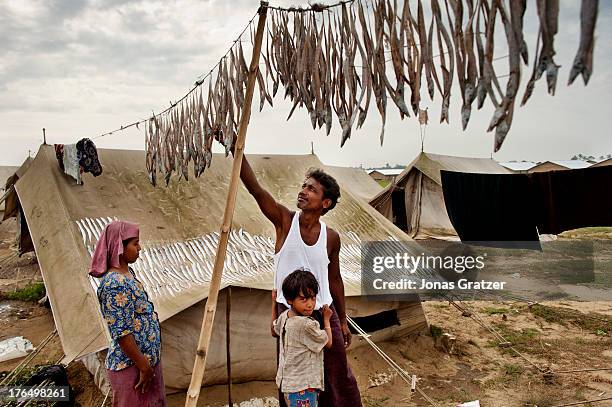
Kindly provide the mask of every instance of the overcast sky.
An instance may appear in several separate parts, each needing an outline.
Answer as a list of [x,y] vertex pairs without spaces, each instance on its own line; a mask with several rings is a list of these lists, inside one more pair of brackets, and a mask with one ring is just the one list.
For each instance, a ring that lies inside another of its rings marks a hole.
[[[48,143],[72,143],[83,137],[92,137],[147,116],[152,111],[159,111],[184,94],[199,76],[209,71],[256,12],[259,2],[251,0],[212,1],[194,0],[177,1],[65,0],[2,0],[0,6],[0,165],[16,165],[23,161],[30,149],[34,154],[42,140],[42,128],[46,127]],[[579,77],[571,87],[566,86],[569,70],[578,46],[580,1],[562,0],[559,33],[556,37],[556,62],[561,65],[556,96],[547,95],[544,77],[538,84],[527,106],[516,109],[512,128],[500,152],[492,155],[498,161],[566,159],[577,153],[598,156],[612,153],[611,123],[612,65],[612,3],[602,0],[597,27],[593,77],[586,88]],[[282,90],[276,95],[274,108],[266,106],[261,113],[254,107],[246,143],[246,153],[306,154],[313,141],[315,151],[324,163],[349,166],[371,166],[409,162],[420,150],[419,125],[413,117],[401,121],[396,108],[389,103],[386,136],[383,147],[379,144],[380,118],[372,108],[365,125],[340,149],[340,128],[336,121],[328,138],[323,131],[312,131],[306,110],[297,110],[290,121],[285,120],[291,106],[282,100]],[[451,124],[438,124],[440,100],[429,101],[424,86],[422,107],[429,107],[430,123],[426,130],[425,150],[434,153],[488,158],[492,154],[493,134],[485,132],[492,113],[490,106],[474,112],[467,130],[463,132],[460,126],[461,99],[457,88],[451,102]],[[98,148],[143,149],[144,139],[142,131],[132,129],[96,140]],[[531,62],[536,41],[535,2],[529,1],[525,27]],[[497,75],[507,74],[507,60],[497,61]],[[271,5],[289,6],[299,3],[286,0],[272,0]],[[531,72],[530,66],[522,71],[524,80],[519,96]],[[495,56],[504,56],[504,50],[497,50]],[[259,97],[256,91],[254,106],[258,106]]]

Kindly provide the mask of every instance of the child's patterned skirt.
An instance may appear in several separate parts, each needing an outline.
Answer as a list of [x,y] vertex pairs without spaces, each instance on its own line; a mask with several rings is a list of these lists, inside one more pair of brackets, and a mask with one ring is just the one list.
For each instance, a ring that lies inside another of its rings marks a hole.
[[305,390],[293,393],[285,393],[288,407],[318,407],[318,396],[319,390],[310,388]]

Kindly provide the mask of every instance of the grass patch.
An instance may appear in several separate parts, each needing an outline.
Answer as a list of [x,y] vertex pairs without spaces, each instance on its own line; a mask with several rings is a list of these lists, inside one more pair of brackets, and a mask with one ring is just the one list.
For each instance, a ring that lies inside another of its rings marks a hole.
[[512,383],[516,383],[521,377],[525,370],[521,365],[515,364],[505,363],[499,375],[493,378],[488,380],[483,384],[485,388],[496,388],[500,386],[505,387]]
[[541,391],[537,392],[532,392],[522,399],[523,405],[531,407],[551,407],[557,404],[558,395],[553,392],[545,391]]
[[[587,367],[599,360],[601,352],[612,347],[612,336],[608,334],[604,337],[595,338],[584,336],[569,336],[561,338],[547,338],[545,334],[536,329],[530,328],[518,330],[513,329],[505,323],[493,324],[496,329],[515,349],[524,354],[530,354],[546,360],[549,362],[563,360],[564,364],[580,367]],[[509,348],[505,347],[499,347],[501,340],[496,338],[488,341],[488,347],[497,347],[500,353],[508,355],[516,356],[514,352]]]
[[612,227],[588,227],[566,231],[558,235],[562,238],[577,239],[593,239],[597,238],[602,239],[608,239],[612,238]]
[[4,294],[4,299],[13,300],[17,300],[29,302],[34,302],[39,300],[44,297],[45,293],[45,288],[44,283],[40,282],[36,282],[28,285],[26,287]]
[[444,332],[442,328],[436,325],[432,324],[430,326],[430,335],[435,339],[441,337]]
[[488,315],[507,314],[509,313],[509,310],[506,308],[486,307],[481,309],[482,312]]
[[554,301],[564,299],[570,299],[571,295],[565,292],[560,291],[554,292],[556,291],[541,291],[536,294],[537,299],[538,298],[544,300]]
[[[506,324],[502,323],[500,324],[495,324],[495,327],[499,333],[519,351],[528,351],[533,348],[534,345],[540,334],[539,330],[532,328],[525,328],[518,331],[511,328]],[[498,347],[503,341],[500,339],[496,338],[489,341],[489,346],[494,347]],[[514,354],[512,350],[508,348],[499,348],[503,353]]]
[[505,364],[504,366],[505,374],[509,376],[516,377],[520,376],[523,373],[524,369],[522,366],[515,364]]
[[390,397],[374,398],[376,397],[367,396],[363,396],[363,398],[364,406],[369,407],[381,407],[386,405],[386,401],[390,400]]
[[[10,385],[15,386],[25,385],[28,380],[34,375],[38,373],[47,367],[51,366],[51,364],[41,364],[39,365],[31,366],[27,366],[22,369],[19,373],[10,380]],[[8,371],[0,373],[0,380],[4,379],[9,373]]]
[[530,308],[530,312],[535,316],[543,319],[549,323],[556,323],[565,326],[572,324],[599,336],[608,336],[612,331],[612,319],[604,315],[596,313],[585,314],[576,310],[559,307],[546,306],[539,304],[535,304]]

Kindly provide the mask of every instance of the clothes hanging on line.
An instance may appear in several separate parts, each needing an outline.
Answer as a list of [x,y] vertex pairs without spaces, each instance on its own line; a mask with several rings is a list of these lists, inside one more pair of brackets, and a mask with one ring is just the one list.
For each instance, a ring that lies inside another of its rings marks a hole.
[[96,177],[102,174],[102,167],[99,161],[96,147],[92,140],[85,138],[78,141],[76,145],[79,164],[83,169],[83,172],[90,173],[95,177]]
[[76,180],[78,185],[82,185],[81,172],[81,168],[79,163],[76,144],[65,144],[63,150],[64,150],[63,159],[64,172]]
[[99,161],[96,146],[89,138],[80,139],[76,144],[56,144],[54,145],[59,166],[62,171],[76,180],[78,185],[82,184],[82,173],[90,173],[95,177],[102,175],[102,167]]

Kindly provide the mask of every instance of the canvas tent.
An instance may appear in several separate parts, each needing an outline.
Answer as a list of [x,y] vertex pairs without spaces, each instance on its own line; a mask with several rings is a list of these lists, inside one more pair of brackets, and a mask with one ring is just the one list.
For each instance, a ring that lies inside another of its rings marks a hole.
[[430,238],[445,239],[457,239],[457,234],[453,227],[447,214],[443,195],[440,170],[477,173],[512,173],[508,169],[500,165],[491,159],[458,157],[426,153],[422,152],[396,179],[394,183],[389,185],[371,200],[370,204],[388,219],[414,239],[426,239]]
[[[6,190],[5,185],[6,187],[6,182],[8,178],[13,176],[19,167],[17,166],[0,166],[0,197],[4,196]],[[3,212],[5,207],[3,199],[0,203],[0,212]]]
[[[207,295],[231,170],[232,160],[215,154],[212,166],[199,178],[187,182],[173,179],[169,187],[153,187],[148,181],[142,151],[97,150],[105,172],[99,178],[85,177],[83,185],[78,185],[58,168],[53,147],[42,146],[28,171],[15,185],[27,221],[67,362],[103,350],[109,342],[107,329],[99,311],[95,290],[97,281],[86,274],[95,243],[104,225],[113,219],[125,219],[140,223],[142,252],[134,268],[154,303],[162,324],[163,355],[166,384],[170,390],[188,388],[203,311],[203,302]],[[225,316],[223,312],[226,289],[232,286],[230,331],[232,340],[231,350],[234,381],[273,380],[275,369],[275,344],[269,333],[270,291],[273,285],[273,227],[262,215],[253,199],[241,185],[239,190],[220,297],[206,370],[205,384],[225,383]],[[394,321],[372,335],[376,338],[386,338],[393,334],[419,331],[427,326],[420,302],[366,302],[360,295],[360,242],[364,240],[406,240],[406,235],[348,189],[342,189],[342,199],[336,208],[324,217],[324,221],[339,232],[342,238],[341,269],[346,288],[348,314],[354,317],[375,317],[384,311],[393,311]],[[323,166],[315,156],[258,156],[250,155],[249,159],[261,183],[280,201],[293,208],[299,187],[308,168]]]
[[591,167],[599,167],[603,166],[612,165],[612,158],[608,158],[591,165]]
[[355,195],[364,200],[368,201],[381,191],[382,187],[371,177],[367,174],[365,170],[358,168],[353,168],[334,166],[325,166],[324,169],[326,171],[335,178],[341,187],[351,191]]
[[531,173],[538,172],[556,171],[560,170],[577,169],[586,168],[592,165],[592,162],[581,160],[551,160],[542,162],[530,168],[527,172]]
[[[1,196],[3,196],[5,200],[0,206],[0,211],[3,211],[2,220],[17,216],[18,210],[17,195],[13,187],[17,180],[26,173],[33,159],[29,157],[18,167],[0,167],[0,168],[11,169],[15,168],[12,170],[3,171],[0,175],[2,176],[2,192]],[[5,174],[7,178],[4,178]]]

